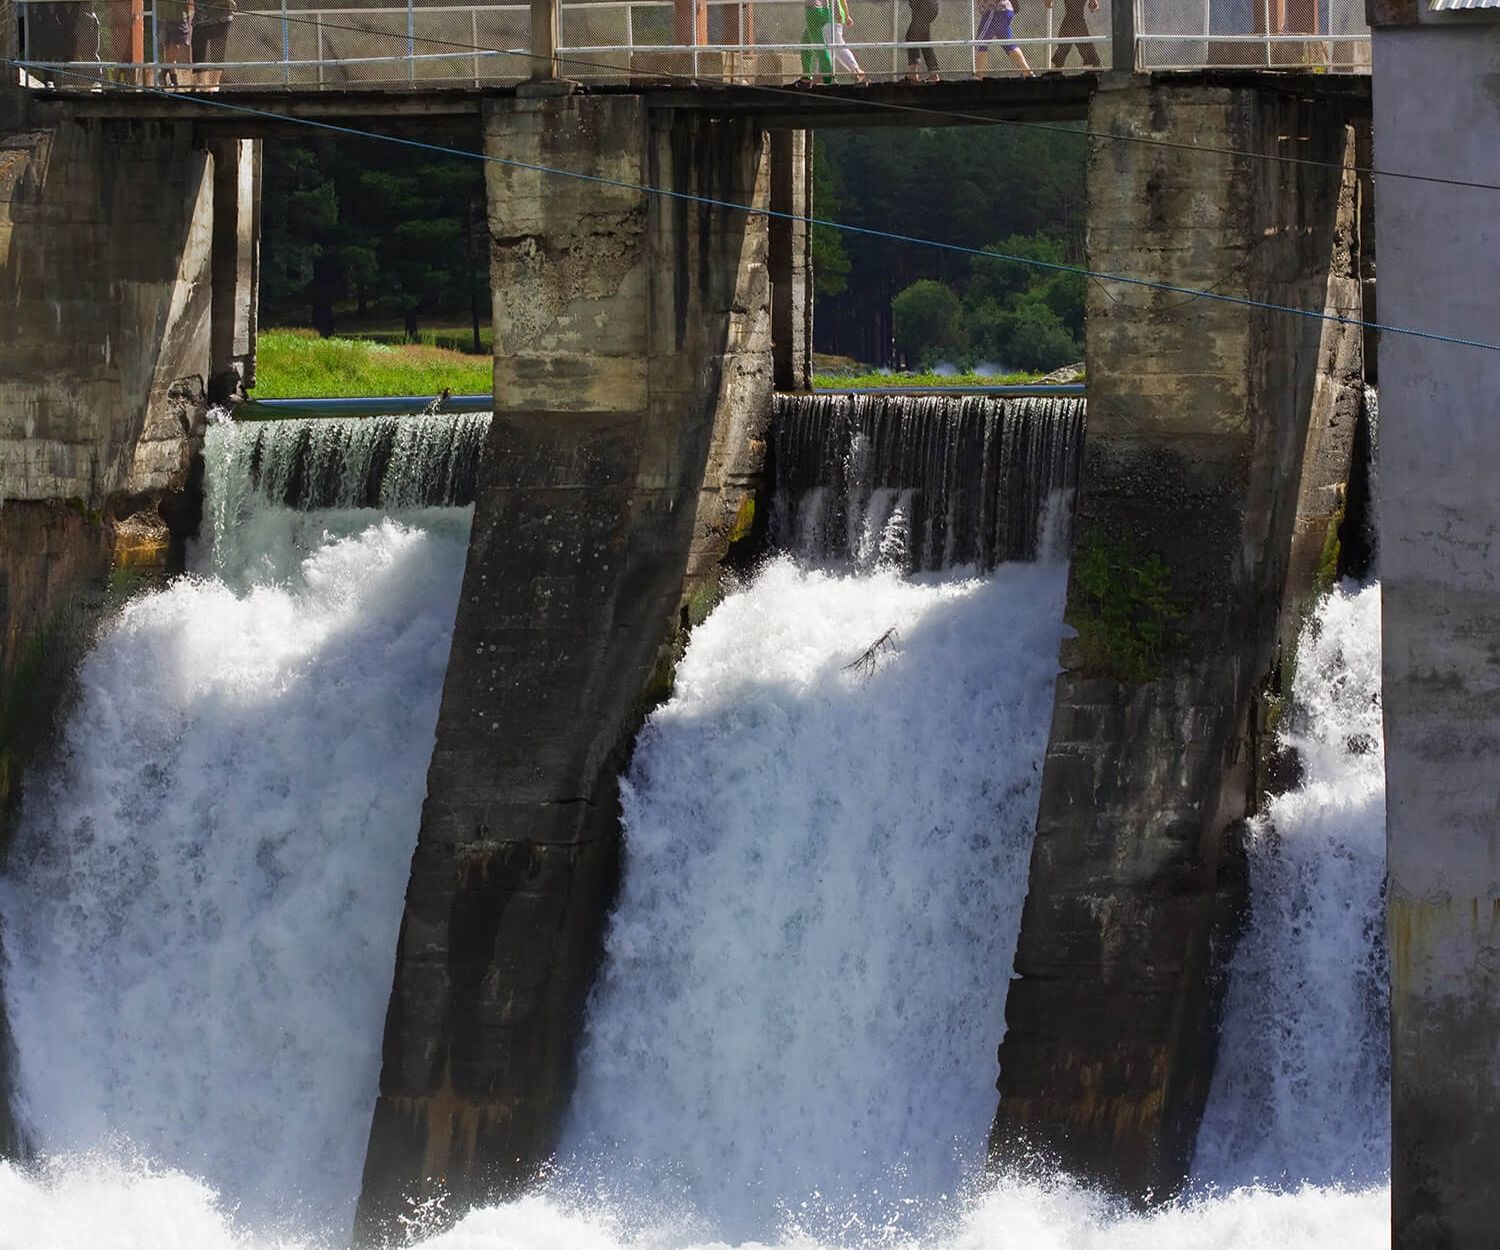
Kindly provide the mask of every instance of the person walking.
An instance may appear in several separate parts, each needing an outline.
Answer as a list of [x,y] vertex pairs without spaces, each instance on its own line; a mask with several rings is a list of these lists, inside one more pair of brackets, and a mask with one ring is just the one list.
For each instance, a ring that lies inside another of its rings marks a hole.
[[[1052,68],[1062,70],[1074,44],[1071,40],[1084,40],[1076,43],[1083,65],[1087,67],[1100,68],[1100,60],[1097,49],[1091,41],[1085,11],[1096,12],[1100,9],[1100,0],[1064,0],[1064,16],[1059,31],[1060,36],[1071,41],[1058,44],[1050,60]],[[1052,10],[1053,0],[1045,0],[1046,9]]]
[[979,41],[975,48],[975,77],[982,80],[986,75],[990,42],[999,42],[1003,50],[1024,77],[1034,77],[1033,73],[1020,47],[1013,42],[1012,28],[1015,11],[1012,0],[980,0],[980,18],[977,35]]
[[[847,0],[832,0],[832,19],[824,27],[825,42],[836,66],[854,75],[856,82],[863,84],[867,82],[867,77],[862,70],[854,53],[845,42],[844,35],[845,29],[853,26]],[[824,82],[833,81],[831,74]]]
[[852,23],[846,0],[829,0],[825,3],[807,0],[801,54],[803,74],[794,85],[800,88],[811,87],[816,73],[826,85],[833,83],[835,64],[853,74],[862,85],[867,79],[852,51],[844,42],[843,30]]
[[802,75],[794,85],[800,88],[810,87],[818,74],[826,82],[832,79],[833,62],[824,37],[824,30],[832,19],[831,4],[837,0],[805,0],[801,55]]
[[192,60],[194,64],[194,82],[201,90],[218,91],[220,82],[229,27],[237,12],[237,0],[204,0],[203,7],[196,7],[192,30]]
[[925,62],[928,82],[939,82],[940,76],[935,51],[928,41],[931,37],[931,26],[939,12],[939,0],[908,0],[911,13],[911,19],[904,38],[907,47],[908,63],[906,81],[913,83],[921,81],[921,66]]
[[191,73],[194,8],[194,0],[156,0],[155,12],[161,50],[161,59],[166,66],[162,71],[162,87],[192,86]]

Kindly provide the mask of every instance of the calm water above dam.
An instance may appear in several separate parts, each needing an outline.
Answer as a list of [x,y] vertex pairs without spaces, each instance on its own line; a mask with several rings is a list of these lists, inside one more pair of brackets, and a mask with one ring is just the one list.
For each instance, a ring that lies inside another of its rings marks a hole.
[[[1122,1211],[1059,1175],[978,1184],[1051,706],[1066,570],[1048,555],[1045,490],[1025,507],[1002,497],[990,513],[1042,556],[973,576],[937,557],[954,527],[912,507],[914,487],[875,482],[853,447],[836,504],[841,540],[770,560],[694,632],[673,693],[640,737],[624,786],[626,873],[589,1019],[579,1086],[556,1171],[537,1193],[439,1230],[439,1213],[412,1209],[411,1242],[445,1250],[664,1250],[724,1246],[1221,1250],[1375,1247],[1387,1242],[1388,1081],[1380,930],[1384,827],[1380,741],[1378,588],[1338,590],[1311,621],[1299,653],[1293,737],[1306,767],[1300,789],[1275,801],[1251,843],[1252,922],[1232,968],[1224,1044],[1189,1197],[1147,1216]],[[7,1008],[17,1037],[22,1117],[47,1157],[30,1168],[0,1163],[0,1248],[339,1246],[351,1220],[378,1072],[380,1030],[464,555],[469,513],[430,483],[396,498],[347,483],[296,511],[242,429],[218,427],[210,447],[209,538],[196,557],[199,574],[129,605],[94,649],[57,759],[30,791],[0,892]],[[830,506],[784,480],[783,515]],[[1048,465],[1067,466],[1074,433],[1037,441]],[[456,464],[423,442],[410,455]]]

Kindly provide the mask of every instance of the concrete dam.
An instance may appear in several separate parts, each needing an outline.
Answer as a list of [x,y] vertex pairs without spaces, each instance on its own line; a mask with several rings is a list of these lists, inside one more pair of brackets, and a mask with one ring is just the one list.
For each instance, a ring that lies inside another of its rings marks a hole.
[[[1088,283],[1085,400],[848,396],[811,391],[811,131],[862,122],[855,95],[561,82],[390,95],[285,91],[186,121],[162,92],[0,92],[0,577],[0,1242],[135,1245],[269,1246],[930,1247],[1484,1246],[1491,1086],[1433,1066],[1430,1038],[1495,1011],[1482,963],[1441,1013],[1411,1014],[1452,963],[1456,884],[1417,897],[1390,874],[1412,739],[1388,692],[1421,700],[1425,726],[1466,723],[1447,671],[1408,642],[1427,608],[1361,553],[1413,542],[1387,492],[1414,494],[1410,400],[1378,417],[1373,386],[1402,391],[1406,315],[1374,317],[1376,217],[1368,88],[1341,76],[1212,71],[1179,76],[1119,73],[925,88],[963,126],[996,118],[1087,119],[1087,268],[1156,284]],[[495,367],[493,413],[243,421],[220,410],[255,380],[261,144],[318,115],[483,150]],[[1491,950],[1478,895],[1464,941]],[[1399,273],[1412,232],[1380,236]]]

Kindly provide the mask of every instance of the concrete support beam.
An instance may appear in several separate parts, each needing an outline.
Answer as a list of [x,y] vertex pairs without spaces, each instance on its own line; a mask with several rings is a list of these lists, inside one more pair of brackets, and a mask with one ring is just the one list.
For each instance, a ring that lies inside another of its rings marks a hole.
[[192,146],[190,125],[104,123],[87,126],[65,123],[49,129],[0,134],[0,377],[0,499],[78,499],[97,511],[115,495],[143,495],[181,488],[204,413],[203,399],[208,370],[213,184],[209,154]]
[[771,207],[773,212],[791,215],[770,219],[770,276],[772,284],[772,332],[774,344],[776,388],[781,391],[809,390],[812,383],[812,326],[814,278],[811,251],[811,228],[804,219],[813,214],[812,167],[813,135],[811,131],[776,131],[771,134]]
[[1136,64],[1135,0],[1113,0],[1111,11],[1111,67],[1113,71],[1129,74],[1134,72]]
[[[487,167],[494,299],[496,404],[402,929],[359,1219],[362,1236],[393,1232],[405,1195],[447,1190],[453,1212],[524,1184],[552,1151],[573,1082],[574,1050],[618,868],[617,778],[636,728],[663,676],[659,661],[683,605],[683,590],[733,535],[734,490],[771,408],[770,296],[765,218],[603,184],[551,178],[532,170],[494,164]],[[765,207],[770,187],[762,133],[749,124],[649,113],[639,96],[560,97],[491,101],[485,121],[486,150],[538,165],[579,169],[633,185],[659,186]]]
[[[1033,1150],[1134,1199],[1168,1196],[1185,1178],[1213,1068],[1218,1000],[1210,939],[1244,892],[1234,870],[1238,824],[1254,805],[1256,701],[1275,665],[1278,638],[1310,587],[1307,553],[1337,521],[1337,480],[1347,468],[1359,355],[1358,332],[1310,320],[1170,294],[1091,284],[1088,297],[1089,428],[1076,542],[1118,580],[1152,553],[1163,562],[1177,610],[1169,641],[1143,671],[1127,672],[1075,567],[1067,611],[1082,637],[1065,645],[1044,772],[1028,895],[1008,1002],[992,1153],[1000,1166],[1023,1162]],[[1337,169],[1351,150],[1339,111],[1248,89],[1161,85],[1100,92],[1089,117],[1092,131],[1175,138],[1190,133],[1207,145],[1310,156],[1335,168],[1240,162],[1143,144],[1097,142],[1088,159],[1090,267],[1334,312],[1358,313],[1354,184]],[[1303,473],[1311,443],[1327,448],[1314,472]]]
[[[1393,1241],[1398,1250],[1478,1250],[1495,1246],[1500,1223],[1500,640],[1500,506],[1492,468],[1500,459],[1500,354],[1386,333],[1380,335],[1379,501],[1389,881],[1386,910],[1391,964]],[[1379,28],[1373,35],[1376,164],[1484,183],[1500,182],[1494,83],[1500,82],[1500,24]],[[1380,242],[1380,311],[1384,322],[1493,342],[1500,338],[1500,224],[1490,191],[1379,179],[1375,209]],[[1423,107],[1410,107],[1419,88]]]
[[259,271],[259,240],[261,144],[258,140],[227,139],[212,141],[210,148],[214,163],[214,216],[212,252],[212,309],[208,397],[212,403],[243,397],[245,390],[254,385]]
[[559,78],[557,52],[560,39],[559,0],[531,0],[532,55],[530,77],[534,81],[547,81]]

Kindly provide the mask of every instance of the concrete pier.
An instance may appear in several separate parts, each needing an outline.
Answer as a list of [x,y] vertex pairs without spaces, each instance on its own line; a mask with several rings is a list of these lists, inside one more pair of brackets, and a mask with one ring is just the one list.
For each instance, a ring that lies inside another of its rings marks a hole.
[[499,163],[488,167],[494,301],[496,404],[400,942],[359,1219],[362,1236],[389,1231],[406,1195],[448,1192],[454,1212],[522,1185],[550,1154],[572,1084],[575,1044],[618,869],[617,777],[642,714],[665,689],[664,651],[680,619],[686,587],[731,537],[739,507],[727,486],[747,473],[770,409],[772,365],[766,218],[632,189],[644,184],[766,207],[771,191],[765,137],[753,124],[648,111],[641,98],[560,96],[497,102],[485,117],[487,151],[531,164],[576,169],[612,182],[569,180]]
[[[992,1154],[999,1167],[1019,1166],[1037,1153],[1137,1200],[1169,1195],[1185,1177],[1213,1069],[1219,994],[1213,936],[1229,937],[1245,886],[1235,870],[1238,825],[1254,806],[1259,696],[1273,683],[1280,637],[1290,637],[1330,527],[1337,525],[1338,485],[1347,469],[1360,381],[1358,333],[1340,326],[1166,292],[1094,282],[1088,292],[1089,429],[1067,616],[1081,636],[1065,645],[1044,772],[1029,890],[1007,1006]],[[1145,137],[1194,135],[1203,145],[1312,157],[1333,167],[1274,165],[1142,144],[1096,141],[1088,161],[1090,268],[1357,316],[1359,301],[1354,180],[1339,170],[1352,148],[1338,107],[1245,88],[1136,86],[1095,96],[1090,129]],[[1156,612],[1139,589],[1143,578],[1169,605]]]
[[[1500,356],[1498,352],[1381,333],[1379,503],[1389,882],[1387,912],[1391,973],[1393,1158],[1392,1167],[1393,1244],[1401,1250],[1490,1250],[1500,1237],[1500,550],[1500,509],[1493,469],[1500,456]],[[1414,6],[1403,23],[1375,31],[1375,154],[1378,166],[1490,184],[1500,183],[1500,124],[1494,84],[1500,81],[1500,23],[1419,27]],[[1500,284],[1500,233],[1493,191],[1382,178],[1376,203],[1382,321],[1467,338],[1500,342],[1494,307]]]

